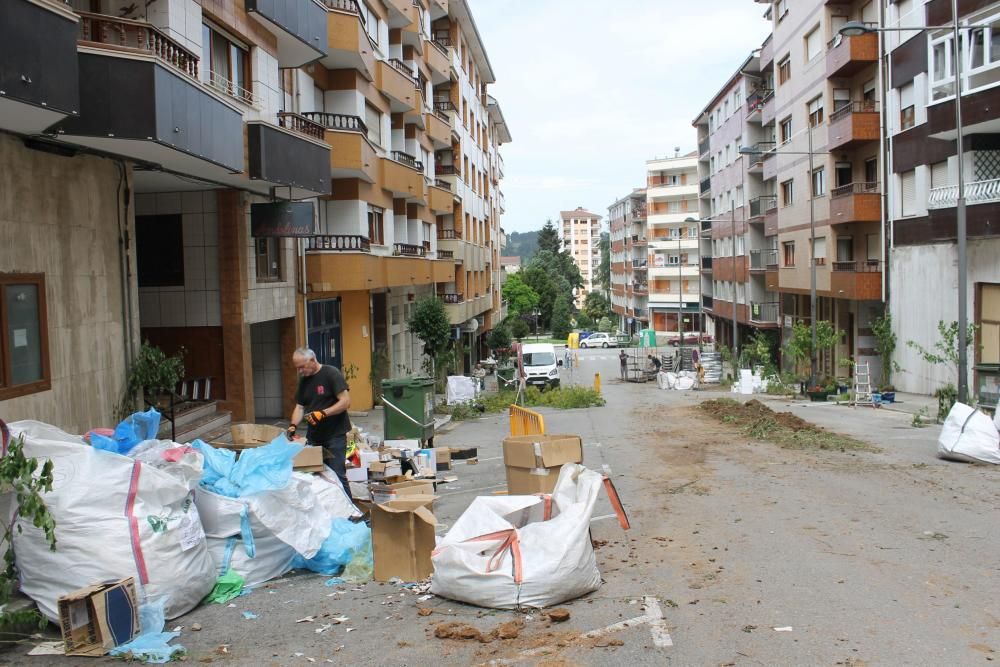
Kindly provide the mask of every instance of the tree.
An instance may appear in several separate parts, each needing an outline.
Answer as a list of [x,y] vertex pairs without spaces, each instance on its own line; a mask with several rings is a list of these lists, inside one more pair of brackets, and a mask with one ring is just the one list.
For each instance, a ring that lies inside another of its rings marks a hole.
[[608,233],[602,233],[600,241],[600,248],[601,258],[597,274],[597,278],[603,292],[609,293],[611,284],[611,273],[610,250],[611,246],[610,237]]
[[509,348],[511,344],[511,335],[506,326],[502,325],[492,329],[487,336],[486,340],[488,347],[492,350],[503,350]]
[[[959,327],[957,320],[947,324],[943,320],[938,322],[937,328],[940,336],[939,340],[934,343],[933,349],[929,350],[913,340],[907,341],[907,345],[917,351],[925,362],[930,364],[950,366],[956,378],[958,377],[958,361],[959,357],[958,336]],[[966,341],[966,346],[970,347],[975,339],[976,324],[969,323],[967,328]]]
[[445,306],[442,300],[435,296],[426,296],[416,302],[407,323],[410,331],[416,335],[424,344],[424,352],[429,358],[431,362],[429,371],[436,381],[438,367],[451,344],[451,326]]
[[598,328],[601,332],[610,333],[614,330],[614,325],[612,321],[609,317],[602,317],[598,323]]
[[793,325],[791,338],[785,345],[786,353],[797,363],[808,363],[821,352],[831,349],[843,338],[843,332],[834,328],[830,321],[821,320],[816,322],[817,341],[816,350],[813,350],[811,327],[800,321]]
[[561,250],[562,243],[559,237],[558,231],[551,219],[549,219],[538,233],[537,238],[537,245],[538,251],[548,251],[554,254],[558,254]]
[[555,301],[551,317],[551,328],[552,338],[561,339],[567,338],[571,330],[571,302],[568,296],[560,294]]
[[[561,293],[572,292],[567,284],[560,284],[555,275],[539,262],[532,261],[527,267],[520,272],[523,276],[524,281],[538,296],[536,308],[540,312],[539,325],[544,328],[549,325],[551,315],[556,298]],[[519,313],[523,316],[530,315],[530,310]]]
[[520,273],[514,273],[508,277],[502,288],[503,298],[508,304],[509,311],[512,316],[530,313],[539,304],[539,295],[532,287],[526,284]]
[[883,315],[874,319],[871,326],[873,334],[876,339],[875,350],[881,358],[881,381],[880,388],[890,387],[892,372],[900,370],[898,364],[894,361],[893,357],[897,344],[897,337],[893,330],[891,313],[886,311]]
[[530,334],[530,328],[527,322],[519,317],[513,320],[510,326],[510,332],[512,337],[519,341],[526,337]]
[[583,308],[583,312],[591,319],[596,321],[606,317],[610,317],[612,313],[611,304],[607,297],[602,292],[596,291],[592,291],[586,295]]

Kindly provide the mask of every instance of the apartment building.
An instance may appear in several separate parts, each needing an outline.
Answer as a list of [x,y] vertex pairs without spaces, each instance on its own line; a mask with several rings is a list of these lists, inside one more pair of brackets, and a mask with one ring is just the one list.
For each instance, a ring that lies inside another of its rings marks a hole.
[[583,288],[574,290],[574,302],[577,309],[582,308],[587,294],[594,290],[597,283],[597,273],[600,263],[600,242],[603,217],[579,207],[573,211],[560,211],[561,223],[559,227],[563,248],[568,251],[579,269],[583,280]]
[[777,249],[775,180],[762,177],[763,156],[742,156],[741,148],[749,147],[761,151],[774,150],[773,123],[762,123],[763,109],[773,98],[773,86],[768,73],[761,68],[761,51],[755,51],[740,65],[694,121],[698,134],[699,199],[704,253],[701,260],[703,306],[714,322],[719,342],[732,348],[735,337],[744,341],[756,330],[771,330],[777,335],[779,308],[777,290]]
[[698,155],[692,153],[688,155],[647,161],[646,206],[646,233],[632,240],[632,253],[646,261],[648,294],[647,300],[650,324],[656,331],[675,335],[679,332],[706,331],[702,313],[699,205]]
[[647,219],[646,189],[638,188],[611,205],[608,210],[610,241],[611,303],[613,312],[619,316],[618,329],[633,334],[649,326],[648,294]]
[[[939,338],[936,323],[958,321],[956,232],[959,160],[964,168],[967,228],[967,281],[964,287],[969,321],[978,327],[969,353],[971,394],[995,404],[1000,378],[1000,234],[996,223],[1000,209],[1000,130],[996,111],[1000,104],[1000,2],[959,2],[959,24],[977,28],[963,32],[961,88],[964,139],[960,155],[956,149],[954,49],[952,31],[912,31],[884,33],[883,46],[888,55],[889,87],[885,120],[892,158],[886,211],[891,227],[889,307],[901,341],[896,354],[901,370],[892,377],[897,389],[927,394],[955,380],[953,367],[927,364],[905,341],[913,340],[930,349]],[[890,27],[950,25],[953,20],[950,1],[901,0],[885,6],[883,20]],[[875,34],[843,38],[853,61],[878,46]]]
[[[0,4],[0,59],[9,65],[0,75],[1,228],[7,241],[1,279],[11,302],[0,305],[12,344],[3,347],[0,410],[7,417],[45,419],[77,431],[109,422],[139,340],[185,352],[186,376],[211,384],[210,396],[238,420],[288,416],[296,381],[289,351],[308,342],[325,362],[342,367],[351,380],[353,404],[362,409],[373,403],[371,378],[419,369],[421,345],[404,330],[407,310],[419,294],[444,294],[458,338],[464,336],[471,359],[499,309],[500,144],[511,140],[499,106],[486,92],[494,76],[463,0],[373,3],[344,0],[164,0],[153,4],[114,0],[14,0]],[[456,150],[465,169],[438,177],[437,166]],[[463,107],[434,109],[435,93],[454,91]]]

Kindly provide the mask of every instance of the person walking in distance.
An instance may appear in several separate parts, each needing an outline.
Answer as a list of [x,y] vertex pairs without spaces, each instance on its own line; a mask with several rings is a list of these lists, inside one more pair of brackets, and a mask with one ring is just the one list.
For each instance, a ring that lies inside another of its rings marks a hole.
[[620,368],[620,379],[624,381],[627,377],[628,356],[625,350],[621,349],[619,354]]
[[350,492],[346,474],[346,435],[352,427],[347,412],[350,406],[349,387],[342,373],[337,368],[319,363],[313,350],[306,348],[297,348],[293,354],[293,364],[300,378],[295,397],[296,404],[292,414],[287,434],[290,439],[295,436],[303,416],[308,424],[306,435],[307,445],[322,446],[324,452],[324,461],[335,472],[349,497]]

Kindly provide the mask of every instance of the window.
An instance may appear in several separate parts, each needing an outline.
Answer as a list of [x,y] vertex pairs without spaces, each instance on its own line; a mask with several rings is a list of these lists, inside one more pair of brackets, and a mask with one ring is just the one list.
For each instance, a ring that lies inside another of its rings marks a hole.
[[787,4],[787,0],[776,0],[775,5],[776,14],[778,22],[781,22],[788,12]]
[[379,41],[379,17],[364,1],[358,0],[355,4],[363,20],[362,22],[365,27],[366,31],[371,42],[377,46]]
[[823,266],[826,262],[826,237],[817,237],[813,245],[813,257],[817,266]]
[[849,106],[851,102],[851,89],[833,88],[834,113],[845,107]]
[[253,103],[253,95],[250,89],[251,85],[249,49],[228,38],[219,30],[207,24],[203,24],[202,38],[203,42],[203,62],[208,64],[207,72],[203,72],[212,87],[226,94],[247,103]]
[[943,99],[954,95],[955,90],[954,83],[954,45],[952,37],[949,33],[932,41],[930,57],[931,63],[929,72],[930,76],[931,97],[932,101]]
[[863,94],[862,98],[865,103],[865,110],[874,110],[874,106],[877,101],[876,90],[876,82],[874,79],[866,82],[863,87]]
[[780,122],[780,143],[784,144],[790,141],[792,136],[792,120],[790,116]]
[[806,62],[811,61],[821,53],[822,42],[819,27],[818,25],[805,36],[805,40]]
[[913,216],[916,212],[916,187],[915,170],[910,170],[901,174],[901,216]]
[[44,274],[0,274],[0,321],[3,331],[0,340],[0,400],[50,389],[49,355],[48,348]]
[[817,97],[808,103],[807,108],[810,127],[816,127],[822,124],[824,119],[823,99],[822,95]]
[[666,175],[666,184],[672,186],[676,186],[681,184],[679,175],[673,174],[675,175]]
[[849,236],[838,236],[836,239],[836,250],[837,262],[854,262],[853,237]]
[[258,281],[269,282],[280,281],[281,257],[280,239],[275,237],[263,237],[255,239],[256,257],[256,276]]
[[789,80],[791,75],[790,60],[789,56],[785,56],[778,64],[778,72],[779,84],[784,84]]
[[948,164],[947,159],[931,165],[931,189],[945,187],[949,185],[948,172]]
[[370,243],[378,245],[384,245],[384,209],[374,206],[369,205],[367,214],[368,226],[368,236]]
[[673,213],[681,212],[681,202],[677,201],[672,201],[668,203],[668,212]]
[[367,128],[367,137],[374,145],[383,146],[382,141],[382,113],[375,107],[366,101],[365,110],[365,121]]
[[825,195],[827,189],[826,185],[825,168],[821,168],[812,170],[812,176],[811,180],[812,184],[812,197],[821,197]]
[[793,267],[795,264],[795,245],[794,241],[782,242],[783,254],[783,266],[788,267]]
[[1000,364],[1000,284],[980,283],[976,285],[978,289],[977,301],[979,314],[977,323],[979,327],[979,340],[976,346],[978,357],[977,362],[983,364]]
[[138,287],[184,287],[184,257],[182,223],[182,215],[135,216],[138,275]]
[[794,202],[794,198],[793,179],[790,179],[781,183],[782,202],[783,206],[791,206]]
[[694,239],[698,238],[699,234],[699,227],[696,225],[689,225],[688,230],[687,237],[690,239]]
[[903,130],[909,129],[915,125],[914,83],[910,82],[900,87],[899,91],[900,101],[900,129]]

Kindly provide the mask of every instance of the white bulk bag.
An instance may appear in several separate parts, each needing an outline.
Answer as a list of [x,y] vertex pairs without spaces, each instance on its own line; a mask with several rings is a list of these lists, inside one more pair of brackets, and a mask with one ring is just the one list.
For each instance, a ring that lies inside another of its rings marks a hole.
[[454,405],[473,401],[477,395],[478,382],[474,378],[463,376],[447,376],[447,393],[446,395],[447,405]]
[[602,475],[576,464],[567,464],[562,467],[552,498],[552,506],[558,510],[558,516],[544,521],[545,501],[541,496],[499,496],[477,497],[444,537],[431,556],[434,572],[430,589],[433,594],[485,607],[511,609],[522,607],[543,608],[584,595],[597,589],[602,581],[589,535],[590,521],[603,481]]
[[290,571],[296,554],[295,550],[261,525],[254,519],[250,519],[254,537],[253,557],[248,554],[248,546],[239,534],[225,538],[207,537],[208,548],[216,567],[216,574],[220,576],[231,569],[244,577],[244,586],[254,587],[279,577]]
[[938,454],[940,458],[969,462],[1000,464],[1000,433],[989,417],[967,405],[956,402],[948,414],[938,439]]
[[24,455],[53,462],[53,489],[43,496],[56,525],[57,550],[51,552],[42,532],[23,519],[18,521],[21,531],[15,530],[13,541],[23,592],[32,598],[46,617],[57,622],[57,600],[63,595],[96,582],[133,576],[146,603],[165,599],[166,616],[173,619],[194,607],[212,590],[216,576],[196,506],[193,501],[190,453],[179,446],[182,462],[174,476],[171,466],[158,467],[117,454],[93,449],[79,437],[68,434],[52,426],[34,421],[21,421],[10,424],[12,434],[25,436]]

